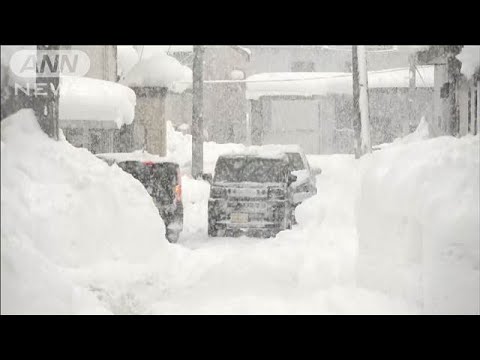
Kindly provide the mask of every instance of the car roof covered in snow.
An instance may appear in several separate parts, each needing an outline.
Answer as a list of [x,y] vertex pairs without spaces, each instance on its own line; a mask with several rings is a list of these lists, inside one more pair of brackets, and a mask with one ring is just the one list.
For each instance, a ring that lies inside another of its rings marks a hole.
[[269,144],[267,145],[263,145],[259,148],[265,149],[263,150],[271,152],[276,152],[281,153],[279,152],[290,153],[304,153],[303,149],[300,145],[294,144],[285,144],[287,145],[279,144]]
[[221,158],[231,159],[248,157],[251,158],[267,159],[276,160],[283,160],[288,161],[288,158],[285,153],[280,153],[258,152],[251,152],[245,151],[247,152],[240,153],[228,154],[224,154],[219,156],[219,160]]
[[176,164],[175,160],[165,157],[160,157],[159,155],[151,154],[144,151],[138,150],[133,152],[127,153],[108,153],[96,154],[97,157],[105,160],[109,160],[116,163],[128,161],[148,162],[157,163],[171,163]]
[[240,152],[236,151],[235,152],[222,154],[220,157],[226,157],[230,158],[239,157],[243,157],[247,156],[268,159],[281,159],[285,157],[288,160],[286,153],[297,153],[304,154],[303,149],[298,145],[293,144],[289,145],[270,144],[268,145],[255,146],[250,146]]

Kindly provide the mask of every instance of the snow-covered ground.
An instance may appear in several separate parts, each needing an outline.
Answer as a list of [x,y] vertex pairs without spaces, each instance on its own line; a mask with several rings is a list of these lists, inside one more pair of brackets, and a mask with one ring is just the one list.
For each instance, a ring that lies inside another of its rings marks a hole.
[[[207,207],[209,184],[189,177],[189,138],[168,128],[168,155],[177,158],[183,169],[184,230],[177,244],[169,244],[164,237],[164,225],[150,197],[140,183],[114,165],[109,167],[86,150],[74,148],[64,140],[56,142],[43,135],[30,110],[24,110],[2,121],[1,274],[2,313],[223,314],[283,314],[422,313],[422,303],[415,298],[387,291],[380,286],[364,285],[358,271],[359,249],[375,227],[360,214],[368,204],[371,217],[378,217],[377,240],[384,236],[390,242],[409,239],[400,236],[388,238],[389,226],[403,216],[407,199],[418,198],[412,208],[424,223],[425,239],[448,229],[445,238],[456,236],[456,243],[464,243],[463,250],[468,252],[462,263],[468,270],[469,276],[453,295],[467,303],[451,302],[458,311],[476,313],[474,285],[478,279],[478,234],[472,229],[478,226],[478,168],[478,136],[462,139],[444,138],[387,146],[359,162],[349,155],[308,156],[312,166],[323,168],[322,174],[317,177],[318,195],[304,202],[297,210],[298,225],[272,239],[236,238],[207,238]],[[219,153],[241,150],[243,145],[206,143],[205,148],[205,169],[210,172]],[[449,275],[452,284],[461,273],[457,268],[437,262],[428,270],[440,276]],[[426,202],[449,211],[428,213],[418,212]],[[434,232],[431,226],[438,225],[442,214],[456,215]],[[432,197],[421,197],[427,182],[432,187]],[[385,206],[403,205],[397,211],[385,212]],[[440,179],[424,177],[431,171]],[[437,193],[441,187],[446,195]]]

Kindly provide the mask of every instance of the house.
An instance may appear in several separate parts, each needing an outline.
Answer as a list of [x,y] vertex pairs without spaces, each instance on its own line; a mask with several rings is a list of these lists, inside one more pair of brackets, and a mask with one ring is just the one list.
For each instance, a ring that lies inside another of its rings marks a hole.
[[[439,135],[445,135],[462,136],[468,133],[478,134],[478,97],[479,87],[478,83],[480,62],[480,46],[469,46],[455,45],[453,46],[432,46],[416,53],[416,62],[420,64],[428,64],[434,66],[434,120],[431,125],[435,127]],[[466,73],[465,69],[466,64],[470,68]],[[461,58],[465,64],[462,64]]]
[[135,109],[136,97],[133,90],[123,85],[108,81],[85,77],[62,77],[60,85],[59,110],[59,124],[66,138],[72,145],[89,149],[93,153],[107,153],[114,152],[115,148],[116,133],[124,126],[132,124],[135,116]]
[[[204,54],[204,75],[203,114],[204,128],[207,140],[222,143],[234,142],[239,143],[246,142],[246,125],[247,103],[245,96],[245,83],[222,82],[226,80],[245,80],[247,66],[250,59],[250,52],[247,48],[231,45],[233,46],[206,46]],[[183,124],[191,125],[192,113],[192,97],[190,89],[180,93],[168,92],[166,102],[166,119],[176,126]],[[172,56],[185,65],[191,68],[193,64],[193,47],[179,46],[166,46]]]
[[[93,153],[97,153],[114,152],[119,143],[117,142],[119,129],[117,127],[115,116],[115,110],[110,111],[103,109],[97,112],[91,106],[92,103],[88,102],[90,108],[90,112],[84,111],[84,120],[76,116],[83,113],[74,112],[71,117],[66,118],[65,113],[60,111],[59,118],[59,125],[68,141],[75,146],[87,148]],[[117,81],[117,54],[116,46],[112,45],[78,46],[62,46],[61,48],[65,49],[80,50],[87,54],[90,61],[90,67],[88,71],[85,75],[85,79],[95,79],[113,83]],[[71,84],[73,89],[69,92],[73,95],[66,101],[79,102],[92,100],[89,95],[96,94],[100,100],[103,96],[102,90],[111,89],[118,89],[111,86],[107,83],[97,82],[92,82],[80,80],[75,85]],[[116,101],[111,98],[106,104],[116,104]],[[104,118],[106,113],[113,116],[109,119]],[[60,98],[64,94],[61,91]]]
[[[310,46],[300,45],[290,46],[248,45],[251,52],[251,59],[246,70],[247,77],[259,73],[264,73],[309,72],[351,72],[352,58],[352,46],[334,46],[320,45]],[[367,59],[369,70],[379,70],[393,68],[407,67],[409,63],[409,55],[411,51],[410,47],[406,46],[391,46],[367,46]]]
[[[117,71],[116,64],[116,46],[61,46],[59,50],[80,50],[87,54],[90,66],[84,77],[62,76],[60,80],[59,113],[59,126],[68,141],[75,146],[87,148],[94,153],[105,152],[111,152],[115,150],[118,128],[133,121],[135,102],[135,93],[122,85],[115,84]],[[4,53],[11,56],[15,51],[26,49],[36,50],[36,46],[14,46],[10,47],[2,47],[2,118],[22,108],[34,108],[34,91],[27,93],[19,91],[15,94],[14,83],[19,80],[12,77],[9,69],[8,58]],[[32,84],[32,78],[27,82]]]
[[[256,145],[278,143],[283,144],[300,143],[308,154],[353,153],[353,140],[352,117],[353,113],[352,74],[343,72],[297,72],[258,74],[248,77],[246,95],[250,103],[251,135],[252,143]],[[413,120],[408,117],[409,111],[408,93],[409,89],[409,68],[372,71],[368,72],[369,84],[371,135],[373,145],[389,142],[402,135],[402,124],[407,123],[411,128],[415,128],[422,116],[429,120],[433,117],[433,66],[417,67],[420,79],[417,85],[414,102],[416,116]]]
[[167,149],[166,126],[167,117],[166,113],[167,93],[180,94],[191,87],[192,71],[186,66],[182,65],[179,61],[162,51],[152,51],[146,47],[146,51],[141,51],[137,63],[130,67],[123,75],[119,82],[133,89],[136,95],[135,121],[121,129],[118,135],[119,147],[117,151],[122,152],[127,152],[144,149],[149,153],[165,157]]

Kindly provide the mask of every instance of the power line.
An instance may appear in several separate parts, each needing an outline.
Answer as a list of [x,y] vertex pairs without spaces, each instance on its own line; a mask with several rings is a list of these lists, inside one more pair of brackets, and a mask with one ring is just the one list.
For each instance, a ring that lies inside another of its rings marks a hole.
[[[341,74],[328,76],[319,77],[303,78],[278,79],[262,80],[250,80],[246,79],[242,80],[204,80],[204,83],[261,83],[284,82],[297,82],[304,81],[325,80],[339,78],[351,78],[353,74],[349,73],[345,73]],[[400,68],[396,69],[389,69],[379,70],[372,72],[375,74],[393,72],[405,71],[407,68]],[[426,87],[426,83],[423,78],[417,66],[416,69],[419,74],[421,79]],[[191,82],[185,81],[181,81],[177,83],[189,83]],[[368,74],[371,75],[372,73]]]

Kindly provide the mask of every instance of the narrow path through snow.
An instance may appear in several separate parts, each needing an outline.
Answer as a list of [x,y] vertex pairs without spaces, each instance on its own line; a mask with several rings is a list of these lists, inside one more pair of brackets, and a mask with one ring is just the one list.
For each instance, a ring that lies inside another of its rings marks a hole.
[[205,182],[193,180],[184,176],[185,229],[177,246],[185,252],[183,258],[165,284],[165,291],[154,294],[145,307],[145,313],[196,313],[233,314],[273,313],[277,314],[294,313],[308,314],[313,313],[407,313],[416,311],[401,301],[391,299],[382,294],[356,288],[354,275],[357,244],[354,220],[354,196],[357,184],[357,172],[355,160],[350,156],[335,155],[331,156],[314,156],[309,159],[315,166],[323,167],[323,174],[317,178],[318,195],[304,203],[297,211],[298,224],[291,230],[282,232],[272,239],[241,238],[207,238],[207,206],[209,187]]

